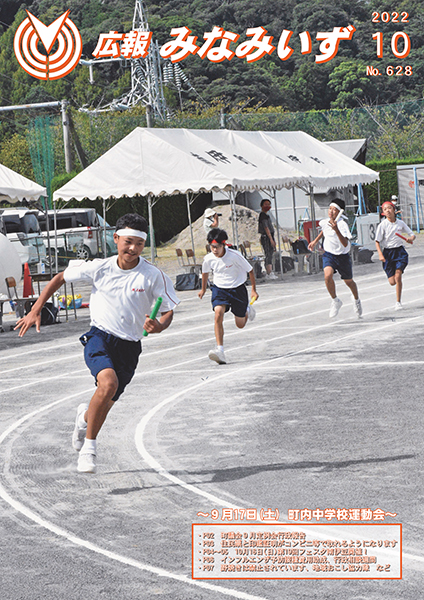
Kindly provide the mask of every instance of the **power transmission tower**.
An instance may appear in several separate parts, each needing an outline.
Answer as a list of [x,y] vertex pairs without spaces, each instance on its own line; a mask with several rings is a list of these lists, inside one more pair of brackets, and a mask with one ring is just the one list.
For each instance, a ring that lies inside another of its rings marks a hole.
[[[130,59],[131,69],[131,90],[120,98],[116,99],[99,109],[92,111],[84,108],[80,109],[84,112],[92,112],[96,113],[113,110],[125,110],[142,103],[148,108],[147,112],[148,124],[151,116],[160,121],[164,121],[172,115],[166,104],[163,89],[165,85],[177,90],[181,109],[182,109],[182,94],[183,90],[192,92],[205,102],[196,91],[179,65],[163,59],[160,55],[158,41],[152,40],[146,58]],[[133,31],[150,32],[146,11],[143,0],[135,0],[135,6],[133,24]],[[90,73],[90,83],[94,84],[93,66],[97,64],[121,61],[128,65],[128,59],[118,58],[101,58],[92,60],[81,59],[79,63],[89,67]]]
[[[163,87],[159,49],[157,41],[152,41],[148,55],[144,58],[131,60],[131,91],[119,101],[119,104],[131,107],[141,103],[150,106],[153,113],[156,118],[163,120],[167,117],[166,105],[163,91]],[[135,0],[135,6],[133,22],[133,30],[150,32],[146,11],[144,5],[143,0]]]

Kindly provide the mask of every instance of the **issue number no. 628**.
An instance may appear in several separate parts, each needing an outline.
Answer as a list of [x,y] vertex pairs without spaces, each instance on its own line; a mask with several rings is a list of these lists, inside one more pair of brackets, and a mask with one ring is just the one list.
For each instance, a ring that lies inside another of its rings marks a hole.
[[[390,65],[385,68],[385,74],[389,76],[411,76],[413,73],[412,66],[405,66],[401,65],[393,66]],[[367,66],[366,71],[366,75],[371,76],[378,76],[384,74],[378,68],[371,66]]]

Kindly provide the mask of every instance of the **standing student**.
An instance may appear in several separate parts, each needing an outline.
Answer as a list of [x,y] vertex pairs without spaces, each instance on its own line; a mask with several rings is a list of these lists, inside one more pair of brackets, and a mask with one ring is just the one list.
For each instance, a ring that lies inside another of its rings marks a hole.
[[219,216],[223,216],[221,214],[216,212],[214,208],[207,208],[204,213],[204,217],[203,226],[206,234],[208,234],[211,229],[218,227],[219,223]]
[[[23,336],[33,324],[40,331],[40,316],[43,305],[64,282],[86,281],[92,284],[90,303],[91,329],[79,339],[84,347],[84,358],[96,382],[96,390],[89,404],[83,403],[78,406],[72,442],[74,449],[79,452],[77,471],[85,473],[96,473],[97,436],[110,410],[134,375],[141,349],[141,338],[145,329],[148,333],[160,333],[170,325],[173,318],[173,310],[179,301],[175,295],[171,280],[160,270],[140,256],[147,238],[148,224],[144,218],[136,214],[128,214],[118,219],[114,238],[119,255],[91,261],[72,261],[65,271],[57,274],[45,287],[29,313],[17,322],[16,329],[20,329],[19,336]],[[149,314],[158,297],[162,297],[161,316],[157,319],[150,319]]]
[[262,199],[260,204],[261,208],[261,212],[258,219],[258,232],[260,235],[260,240],[265,256],[265,261],[266,279],[273,280],[278,278],[272,270],[272,260],[276,247],[276,243],[274,237],[274,229],[271,218],[268,213],[271,208],[271,202],[267,199]]
[[342,218],[340,213],[345,209],[345,202],[339,198],[330,203],[328,211],[329,217],[320,221],[319,224],[321,231],[317,237],[308,245],[309,250],[313,251],[317,243],[324,237],[323,248],[324,246],[323,263],[325,282],[328,291],[332,299],[329,316],[332,318],[336,317],[343,303],[337,296],[334,278],[334,273],[338,271],[342,279],[352,292],[354,311],[359,319],[362,315],[362,306],[359,298],[357,286],[353,279],[352,266],[351,260],[349,255],[351,234],[348,225]]
[[230,310],[234,314],[236,326],[243,329],[248,320],[253,320],[255,316],[255,311],[249,303],[245,282],[248,274],[251,282],[251,299],[255,301],[258,297],[253,269],[247,260],[237,251],[226,247],[225,241],[229,238],[224,230],[217,228],[210,230],[206,240],[210,246],[211,252],[204,257],[202,268],[202,288],[198,295],[201,300],[206,292],[209,273],[213,272],[212,299],[212,305],[215,315],[215,325],[216,349],[209,352],[208,357],[219,364],[227,364],[224,352],[224,333],[223,322],[225,313]]
[[396,286],[396,299],[395,310],[401,310],[403,307],[401,303],[402,287],[402,275],[408,263],[408,254],[404,248],[403,239],[400,235],[404,232],[408,237],[404,240],[412,245],[415,236],[410,228],[401,220],[396,218],[396,214],[395,207],[391,201],[387,201],[382,204],[381,210],[385,218],[380,223],[377,229],[375,242],[378,254],[390,285]]

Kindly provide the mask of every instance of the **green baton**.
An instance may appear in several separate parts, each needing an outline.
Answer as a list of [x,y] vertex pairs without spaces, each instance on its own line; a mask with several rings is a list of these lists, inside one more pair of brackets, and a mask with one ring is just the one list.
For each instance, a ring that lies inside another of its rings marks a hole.
[[[150,319],[155,320],[163,300],[162,297],[158,297],[156,302],[154,306],[150,315]],[[144,329],[143,332],[143,336],[148,336],[148,332]]]

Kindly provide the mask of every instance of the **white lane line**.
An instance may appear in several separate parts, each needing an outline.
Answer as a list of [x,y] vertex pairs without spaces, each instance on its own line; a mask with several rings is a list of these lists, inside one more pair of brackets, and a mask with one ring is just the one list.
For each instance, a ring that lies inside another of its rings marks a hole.
[[[230,596],[247,600],[259,600],[257,597],[234,590],[211,585],[203,582],[191,580],[187,576],[171,573],[130,559],[103,549],[64,530],[45,520],[25,506],[12,498],[0,484],[0,496],[18,511],[37,523],[56,534],[66,538],[73,543],[127,565],[152,573],[170,578],[186,584],[192,585]],[[24,422],[39,413],[48,410],[61,402],[68,401],[71,397],[75,397],[89,392],[91,390],[85,390],[72,396],[68,396],[64,399],[52,403],[33,412],[17,421],[14,425],[8,428],[0,438],[0,445],[7,436]],[[175,478],[175,482],[191,491],[209,498],[214,496],[199,490],[195,487]],[[161,474],[166,473],[171,480],[175,477],[170,474],[157,463],[158,468],[153,467]],[[191,389],[197,388],[207,383],[203,382],[175,395],[177,397]],[[225,372],[207,382],[228,376],[230,372]],[[406,554],[412,559],[424,561],[421,557],[416,557]],[[160,404],[160,407],[170,402],[169,398]],[[149,412],[144,419],[147,426]],[[221,500],[228,508],[230,503]],[[247,366],[237,371],[241,371],[251,367]],[[282,358],[270,359],[274,362]],[[151,460],[156,463],[152,456]]]
[[[215,336],[176,346],[168,347],[163,349],[145,353],[144,357],[149,358],[149,357],[171,352],[185,348],[215,341]],[[283,324],[302,318],[315,316],[327,311],[327,309],[322,309],[314,312],[283,319],[270,323],[249,327],[249,329],[254,331],[271,327],[275,328],[276,325]],[[301,334],[312,332],[325,328],[332,327],[351,321],[352,317],[329,322],[312,327],[302,328]],[[191,359],[154,370],[153,372],[167,371],[171,369],[204,360],[203,355],[195,359]],[[227,353],[237,351],[256,344],[261,344],[265,341],[261,339],[256,342],[252,342],[228,349]],[[266,342],[271,342],[286,339],[298,335],[296,328],[293,332],[275,337]],[[65,373],[60,376],[41,378],[36,382],[39,383],[63,376],[67,376],[84,371],[84,369],[76,371],[72,371]],[[0,390],[0,394],[16,390],[33,385],[35,383],[27,383],[22,385]],[[380,325],[374,329],[365,331],[378,331],[378,329],[383,329],[396,323],[399,324],[399,320],[384,325]],[[241,329],[226,333],[227,338],[235,336],[243,335]],[[367,315],[377,314],[381,312],[385,313],[387,309],[382,309],[378,309],[367,313]],[[403,304],[406,305],[413,304],[421,299],[416,299]],[[371,324],[364,319],[356,322],[367,325]],[[71,356],[80,358],[82,355],[79,353]],[[411,319],[402,318],[401,322],[407,322]],[[136,373],[135,377],[139,376],[143,373]],[[25,368],[24,364],[23,366],[16,369]],[[364,334],[364,331],[359,332]],[[266,312],[273,312],[273,310]]]
[[[241,507],[231,505],[227,501],[196,487],[195,485],[189,484],[167,471],[148,451],[144,443],[144,437],[147,427],[154,416],[164,407],[177,401],[181,401],[185,395],[209,384],[221,379],[234,376],[235,373],[239,374],[245,371],[251,371],[252,367],[250,364],[239,368],[235,368],[220,375],[206,379],[199,383],[180,391],[165,399],[157,405],[148,411],[138,424],[135,431],[135,443],[137,450],[146,463],[159,474],[173,483],[197,495],[204,497],[221,506],[232,508],[239,508]],[[254,366],[262,371],[268,368],[270,364],[282,360],[304,353],[311,351],[324,346],[334,344],[346,339],[370,332],[370,330],[359,332],[355,332],[329,341],[314,345],[304,349],[258,363]],[[418,556],[403,552],[403,556],[419,562],[424,563],[424,556]],[[422,318],[422,315],[420,315],[397,323],[402,324]],[[392,324],[382,327],[378,327],[371,331],[378,331],[394,324]]]
[[[6,393],[18,390],[35,385],[39,385],[40,383],[49,382],[53,380],[71,377],[73,375],[77,373],[81,373],[83,372],[87,374],[87,368],[76,370],[70,372],[64,373],[54,376],[49,376],[35,380],[9,388],[0,390],[0,393]],[[93,390],[91,387],[91,393]]]
[[[0,482],[0,497],[18,512],[47,530],[65,539],[74,544],[118,562],[152,574],[174,580],[178,582],[242,600],[268,600],[264,597],[253,595],[237,590],[192,579],[186,575],[171,572],[164,569],[147,564],[105,549],[93,543],[83,539],[43,518],[26,506],[12,497]],[[0,437],[0,445],[5,441],[7,437],[24,423],[34,417],[53,408],[62,403],[91,391],[91,388],[48,404],[24,416],[10,426]]]
[[[316,304],[318,298],[323,299],[328,298],[327,292],[323,288],[321,284],[301,294],[308,298],[300,303],[280,306],[266,311],[261,311],[261,314],[267,314],[272,312],[294,308],[312,303]],[[70,336],[69,341],[64,344],[55,344],[45,347],[40,347],[13,355],[7,355],[3,357],[3,360],[18,358],[34,353],[46,352],[51,350],[55,351],[58,348],[66,347],[75,344],[79,344],[79,341]],[[292,298],[298,298],[299,294],[284,294],[262,300],[262,307],[266,304],[280,302]],[[381,287],[387,289],[386,281],[383,280],[376,285],[362,286],[361,291],[374,289]],[[210,328],[210,323],[193,327],[184,330],[185,334],[195,331]],[[170,338],[176,336],[181,337],[181,331],[171,331],[164,332],[164,337]],[[196,321],[202,316],[210,316],[213,314],[211,310],[204,313],[196,314]],[[387,291],[372,299],[384,297],[393,295],[393,292]],[[370,277],[366,277],[367,282],[371,279],[380,278],[380,274]],[[343,293],[339,295],[350,295],[349,290],[343,288]],[[35,366],[39,365],[24,365],[15,369]],[[422,270],[422,268],[417,267],[410,269],[409,272],[416,270]],[[68,355],[69,359],[80,355],[78,354]],[[304,314],[293,318],[303,318]],[[187,320],[192,321],[193,317],[189,316]],[[418,300],[403,303],[406,304],[418,301]],[[325,312],[329,309],[324,309],[318,312]],[[419,274],[417,276],[409,279],[419,278]],[[408,291],[404,285],[404,292]],[[275,288],[275,292],[280,291]],[[180,320],[180,325],[184,322]],[[10,369],[9,372],[13,371],[14,369]],[[413,290],[417,289],[415,285]]]
[[68,355],[55,359],[51,359],[37,363],[33,363],[24,365],[10,369],[2,370],[2,375],[14,372],[27,368],[35,369],[43,366],[52,364],[66,360],[74,359],[81,356],[81,352],[76,354],[72,354]]
[[186,575],[174,573],[161,568],[146,564],[136,560],[107,550],[93,543],[78,537],[67,531],[42,518],[27,507],[22,504],[11,497],[0,484],[0,496],[17,511],[29,519],[56,535],[66,539],[73,544],[84,548],[95,553],[128,566],[162,577],[174,580],[181,583],[201,588],[210,591],[242,600],[266,600],[266,598],[246,593],[233,589],[210,584],[197,580],[193,580]]
[[[317,363],[311,364],[310,362],[297,365],[284,365],[284,371],[301,371],[326,370],[349,369],[371,368],[375,368],[379,369],[383,367],[422,366],[424,365],[424,361],[384,361],[386,362],[354,363]],[[199,376],[199,370],[189,369],[181,370],[179,369],[174,371],[170,370],[166,371],[170,374],[181,375],[195,375]],[[281,373],[281,366],[276,365],[267,367],[267,370],[275,370]],[[264,368],[261,363],[261,365],[251,364],[251,370]],[[204,373],[204,379],[209,379],[210,375],[205,374],[213,371],[208,371]],[[213,365],[211,368],[214,369]]]
[[47,347],[41,345],[31,350],[24,351],[17,354],[12,355],[8,354],[3,357],[2,356],[3,360],[7,360],[11,359],[20,358],[27,355],[35,353],[40,354],[38,353],[45,352],[51,350],[55,351],[59,348],[66,347],[72,344],[78,343],[78,340],[75,340],[74,336],[70,336],[69,341],[64,344],[55,344]]

